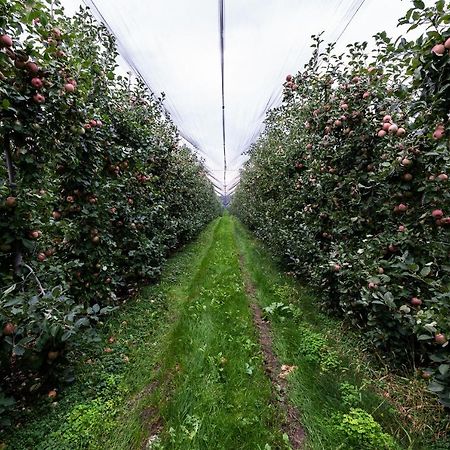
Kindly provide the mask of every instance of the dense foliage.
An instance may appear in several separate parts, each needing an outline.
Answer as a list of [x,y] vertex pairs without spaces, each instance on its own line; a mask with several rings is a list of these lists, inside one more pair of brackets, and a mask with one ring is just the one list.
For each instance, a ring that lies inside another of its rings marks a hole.
[[284,104],[268,114],[265,133],[252,148],[233,201],[234,212],[283,259],[293,272],[320,287],[326,305],[358,327],[382,359],[400,368],[422,367],[421,374],[426,378],[434,377],[429,388],[438,394],[443,404],[450,406],[450,357],[447,344],[450,331],[450,142],[449,138],[450,86],[450,4],[442,0],[427,9],[421,0],[417,0],[400,23],[425,32],[416,40],[407,40],[408,34],[394,42],[384,33],[377,34],[375,50],[369,54],[366,43],[352,44],[345,55],[334,54],[332,45],[321,51],[321,37],[315,37],[313,58],[300,73],[286,78]]
[[161,101],[148,93],[140,82],[133,84],[115,72],[116,49],[113,38],[85,12],[80,12],[72,19],[67,19],[56,1],[51,11],[49,1],[0,0],[0,137],[2,152],[0,171],[0,375],[3,389],[0,393],[0,415],[14,401],[9,396],[43,391],[47,382],[39,373],[52,374],[53,369],[64,357],[65,347],[81,331],[88,337],[92,326],[134,292],[138,283],[155,280],[167,255],[199,232],[219,211],[219,204],[202,165],[190,151],[180,145],[176,129],[164,112]]

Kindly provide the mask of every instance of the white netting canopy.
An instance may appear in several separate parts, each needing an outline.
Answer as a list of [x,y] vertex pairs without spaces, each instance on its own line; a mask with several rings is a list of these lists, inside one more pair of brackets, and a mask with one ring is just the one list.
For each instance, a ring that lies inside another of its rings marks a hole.
[[343,49],[348,43],[370,39],[374,33],[385,30],[394,35],[397,21],[410,6],[410,2],[398,0],[332,0],[310,1],[288,0],[224,0],[224,92],[227,172],[224,178],[220,25],[221,1],[201,0],[144,1],[139,0],[61,0],[70,15],[82,4],[89,6],[95,17],[103,22],[116,37],[122,59],[120,63],[124,70],[139,75],[157,96],[163,91],[166,96],[165,105],[182,135],[202,156],[211,176],[223,192],[236,184],[240,168],[246,157],[243,153],[261,132],[266,110],[280,103],[282,86],[286,73],[296,73],[310,57],[311,35],[323,32],[325,42],[338,41],[338,49]]

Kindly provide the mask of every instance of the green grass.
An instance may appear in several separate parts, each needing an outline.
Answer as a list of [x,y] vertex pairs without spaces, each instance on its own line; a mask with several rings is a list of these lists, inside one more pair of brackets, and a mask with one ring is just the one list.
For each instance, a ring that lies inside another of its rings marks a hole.
[[[322,450],[360,448],[383,448],[379,443],[373,447],[343,442],[346,434],[339,430],[343,420],[349,412],[359,408],[371,415],[384,431],[395,438],[400,448],[411,449],[432,449],[430,433],[424,435],[405,426],[398,412],[386,399],[375,392],[375,380],[370,379],[374,372],[364,355],[364,350],[356,335],[344,329],[342,322],[332,319],[321,311],[317,296],[311,289],[300,286],[298,282],[280,271],[270,254],[254,240],[239,222],[235,221],[235,226],[238,245],[245,259],[245,267],[256,288],[258,303],[266,312],[271,322],[276,351],[281,363],[299,366],[290,378],[289,392],[291,400],[300,410],[307,437],[307,449]],[[361,413],[361,422],[368,418]]]
[[[51,403],[45,399],[14,416],[15,429],[0,438],[0,448],[10,450],[40,450],[115,449],[126,450],[139,447],[141,441],[147,436],[148,430],[140,415],[149,403],[149,395],[143,393],[158,374],[154,369],[158,366],[165,337],[172,325],[177,309],[177,298],[195,274],[212,239],[217,220],[207,227],[197,241],[187,246],[168,261],[161,281],[157,284],[143,288],[138,297],[132,299],[118,311],[116,316],[108,320],[99,330],[101,342],[86,344],[73,350],[67,357],[70,361],[78,361],[75,368],[76,382],[62,391],[57,402]],[[116,341],[112,344],[107,341],[112,335]],[[103,352],[106,347],[113,349],[111,353]]]
[[195,276],[185,291],[176,324],[170,334],[159,378],[161,387],[155,395],[155,407],[160,413],[165,430],[160,437],[160,448],[181,449],[263,449],[270,445],[281,449],[282,437],[276,425],[276,413],[270,403],[271,390],[269,381],[265,376],[246,295],[245,295],[233,233],[233,224],[230,216],[224,216],[216,226],[213,240]]
[[345,331],[341,322],[332,319],[320,311],[316,295],[281,272],[270,256],[233,217],[226,215],[212,223],[193,244],[187,246],[168,261],[160,283],[143,289],[137,298],[132,299],[100,328],[100,342],[81,345],[69,354],[68,358],[76,361],[76,382],[62,391],[54,404],[45,399],[16,415],[17,427],[0,441],[0,450],[125,450],[152,449],[287,450],[286,438],[280,431],[282,414],[272,402],[270,381],[264,373],[262,359],[239,261],[239,253],[244,257],[244,271],[256,288],[254,296],[271,324],[275,351],[281,364],[298,366],[289,376],[289,399],[298,408],[307,437],[306,449],[347,450],[395,448],[412,449],[449,448],[444,446],[432,447],[426,433],[420,433],[404,424],[397,410],[380,394],[380,384],[356,335]]

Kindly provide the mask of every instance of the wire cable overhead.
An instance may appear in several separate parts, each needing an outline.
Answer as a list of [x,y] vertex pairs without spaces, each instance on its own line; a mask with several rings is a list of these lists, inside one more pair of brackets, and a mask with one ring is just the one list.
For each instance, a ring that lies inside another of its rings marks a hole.
[[226,139],[225,116],[225,95],[224,58],[224,0],[219,0],[219,19],[220,41],[221,72],[221,87],[222,109],[222,133],[224,170],[223,179],[224,196],[226,197],[227,193],[227,183],[226,179],[227,169],[226,146]]

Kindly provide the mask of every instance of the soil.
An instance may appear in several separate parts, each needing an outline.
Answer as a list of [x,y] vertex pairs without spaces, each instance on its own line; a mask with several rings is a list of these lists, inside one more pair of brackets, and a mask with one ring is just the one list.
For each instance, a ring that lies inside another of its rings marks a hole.
[[288,383],[286,378],[289,373],[297,368],[294,366],[281,365],[273,350],[273,343],[270,323],[263,318],[262,309],[256,304],[256,289],[245,268],[243,256],[240,254],[240,265],[245,284],[245,289],[250,302],[250,307],[253,317],[253,321],[258,332],[258,337],[264,361],[264,369],[272,384],[272,401],[277,404],[284,417],[282,428],[283,432],[287,434],[289,438],[290,444],[293,449],[301,449],[305,440],[305,432],[300,421],[300,414],[296,407],[290,403],[287,397],[287,389]]

